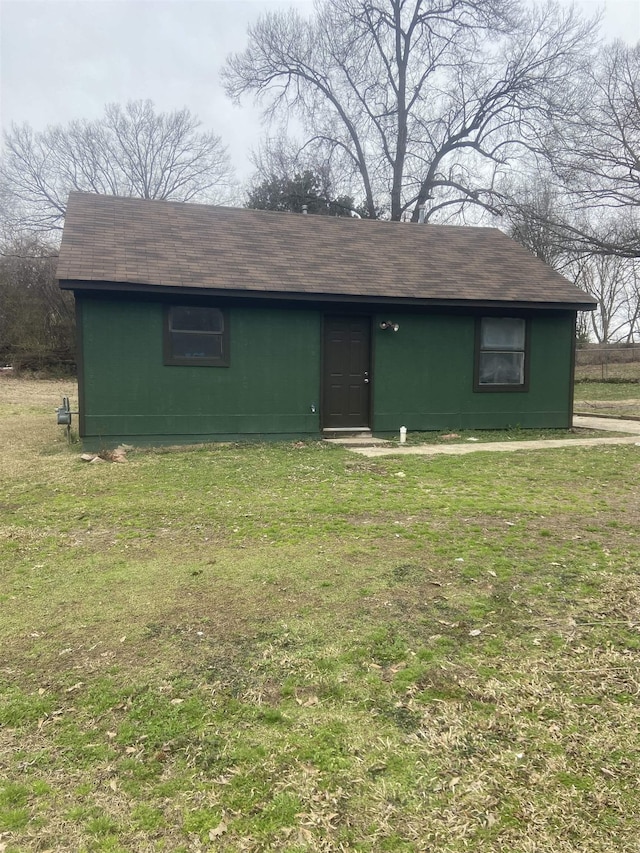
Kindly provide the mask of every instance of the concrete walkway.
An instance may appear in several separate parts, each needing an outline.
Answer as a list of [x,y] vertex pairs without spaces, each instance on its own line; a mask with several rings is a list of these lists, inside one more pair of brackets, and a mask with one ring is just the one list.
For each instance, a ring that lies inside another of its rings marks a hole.
[[573,422],[573,426],[579,428],[603,430],[609,430],[617,432],[622,432],[640,435],[640,420],[629,420],[618,418],[600,416],[574,415]]
[[575,416],[573,422],[574,428],[606,430],[627,434],[609,437],[560,439],[521,441],[490,442],[484,443],[480,441],[461,444],[416,445],[387,447],[349,447],[354,452],[371,458],[393,455],[463,455],[479,451],[488,452],[504,452],[586,446],[634,444],[640,448],[640,421],[581,416]]

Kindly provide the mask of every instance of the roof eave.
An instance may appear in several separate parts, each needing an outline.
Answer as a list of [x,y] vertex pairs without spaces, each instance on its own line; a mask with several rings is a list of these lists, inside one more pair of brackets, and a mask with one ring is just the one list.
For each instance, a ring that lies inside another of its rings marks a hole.
[[181,296],[206,296],[247,299],[312,302],[325,302],[378,305],[382,306],[397,305],[415,306],[487,308],[509,308],[549,310],[593,311],[596,307],[595,301],[591,302],[518,300],[508,299],[468,299],[365,295],[293,291],[281,291],[158,285],[139,283],[68,279],[58,279],[61,289],[85,292],[113,292]]

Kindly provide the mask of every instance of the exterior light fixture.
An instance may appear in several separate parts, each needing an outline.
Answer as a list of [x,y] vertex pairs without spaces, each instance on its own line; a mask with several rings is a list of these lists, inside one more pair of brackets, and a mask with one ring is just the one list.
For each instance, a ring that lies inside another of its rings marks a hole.
[[379,328],[382,330],[391,330],[395,332],[399,331],[399,324],[391,321],[383,321],[379,323]]

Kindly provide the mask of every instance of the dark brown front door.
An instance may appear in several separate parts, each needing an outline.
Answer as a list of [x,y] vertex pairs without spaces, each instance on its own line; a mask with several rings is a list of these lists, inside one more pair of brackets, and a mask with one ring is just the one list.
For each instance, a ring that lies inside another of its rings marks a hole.
[[326,316],[324,320],[323,355],[323,385],[322,422],[323,428],[360,428],[369,426],[370,398],[370,318],[341,316]]

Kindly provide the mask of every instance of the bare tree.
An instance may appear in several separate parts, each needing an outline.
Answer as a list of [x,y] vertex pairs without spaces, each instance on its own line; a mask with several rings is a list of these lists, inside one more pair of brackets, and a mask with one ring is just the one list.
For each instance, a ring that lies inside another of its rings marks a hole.
[[70,293],[60,290],[55,275],[56,271],[57,253],[52,245],[33,235],[14,236],[0,247],[0,361],[40,367],[63,363],[68,365],[74,362],[74,302]]
[[[505,208],[504,226],[510,235],[537,256],[590,294],[598,302],[595,311],[580,316],[579,336],[585,340],[594,338],[600,343],[631,341],[637,333],[640,319],[639,262],[617,254],[593,251],[585,236],[590,226],[584,211],[576,210],[575,204],[566,189],[553,180],[553,176],[548,171],[530,175],[526,181],[508,184],[502,189],[508,199]],[[617,216],[605,226],[606,212],[600,211],[600,231],[603,236],[615,234]]]
[[629,300],[627,304],[629,334],[627,337],[627,343],[635,343],[640,341],[640,262],[634,261],[628,283]]
[[586,69],[580,81],[569,81],[574,108],[558,121],[551,123],[545,146],[545,154],[553,170],[556,186],[562,188],[571,211],[570,215],[546,219],[546,226],[554,230],[559,241],[572,244],[576,250],[589,251],[605,256],[614,255],[631,259],[640,257],[640,44],[632,46],[617,42],[604,47]]
[[123,106],[112,104],[107,106],[103,117],[95,121],[79,120],[64,126],[52,126],[35,133],[28,125],[14,126],[4,139],[4,155],[0,170],[4,194],[11,198],[17,221],[21,227],[42,231],[51,231],[62,227],[69,190],[78,190],[106,194],[186,201],[215,201],[231,185],[232,171],[227,153],[218,136],[199,130],[201,122],[186,109],[168,113],[156,113],[151,101],[135,101]]
[[576,273],[575,282],[597,300],[597,308],[590,316],[592,333],[598,343],[608,343],[622,341],[631,342],[638,331],[637,327],[640,310],[640,302],[638,298],[638,273],[637,262],[615,256],[592,255],[583,258],[575,264]]
[[593,24],[583,22],[572,9],[561,9],[552,4],[530,8],[515,0],[326,0],[318,3],[314,19],[304,20],[294,11],[266,14],[250,29],[246,52],[229,57],[223,74],[228,94],[237,99],[252,93],[263,103],[270,118],[296,116],[305,131],[305,147],[314,151],[316,164],[330,163],[358,178],[359,188],[345,187],[351,196],[363,197],[370,217],[381,211],[396,220],[410,212],[415,221],[420,205],[427,203],[429,217],[444,209],[459,212],[473,206],[496,210],[495,179],[527,148],[540,148],[541,129],[555,113],[565,109],[566,89],[560,85],[584,55]]
[[537,257],[560,272],[566,272],[576,260],[576,254],[573,243],[555,227],[557,222],[568,220],[572,213],[567,207],[567,197],[554,183],[549,173],[539,170],[518,181],[509,180],[502,185],[501,190],[504,200],[503,226],[509,235]]
[[566,144],[551,152],[551,161],[556,164],[556,170],[577,199],[588,209],[595,204],[614,208],[640,205],[640,44],[630,46],[618,41],[605,47],[589,70],[583,85],[583,96],[580,100],[578,113],[568,116],[559,130]]

